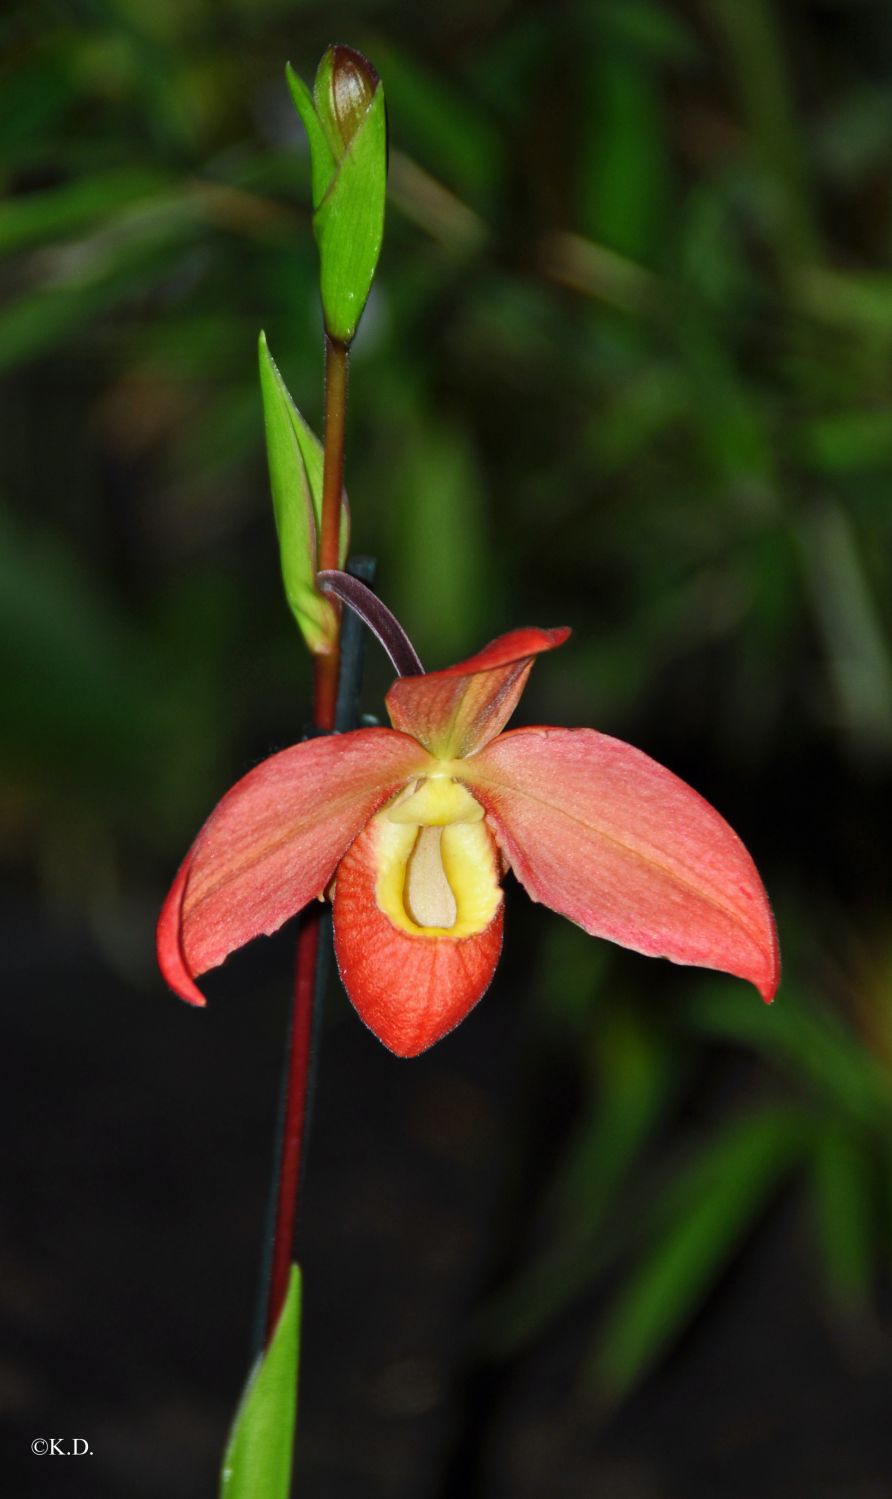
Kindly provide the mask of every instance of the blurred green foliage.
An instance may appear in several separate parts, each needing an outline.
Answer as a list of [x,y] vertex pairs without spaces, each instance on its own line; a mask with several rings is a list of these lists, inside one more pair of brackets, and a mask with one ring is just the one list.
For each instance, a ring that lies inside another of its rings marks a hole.
[[589,1375],[605,1399],[624,1396],[686,1324],[778,1193],[792,1185],[809,1199],[830,1305],[849,1322],[874,1317],[875,1275],[892,1250],[892,967],[888,874],[892,722],[892,201],[890,197],[892,12],[871,4],[790,7],[764,0],[457,1],[449,7],[244,0],[18,0],[4,14],[0,132],[2,619],[6,705],[4,827],[16,870],[99,935],[116,960],[148,969],[147,915],[193,827],[249,759],[300,733],[309,668],[278,592],[254,348],[264,326],[299,406],[319,429],[321,335],[307,152],[281,76],[286,57],[307,76],[333,36],[361,47],[380,69],[390,106],[390,220],[378,280],[355,346],[348,466],[356,548],[378,554],[380,587],[433,667],[518,623],[573,623],[575,640],[536,674],[527,709],[538,720],[589,723],[640,743],[713,799],[745,837],[779,903],[787,976],[773,1013],[733,985],[644,963],[548,925],[524,1010],[532,1050],[544,1042],[574,1067],[583,1103],[540,1201],[541,1231],[479,1316],[480,1346],[495,1358],[526,1344],[595,1284],[609,1297],[593,1328]]

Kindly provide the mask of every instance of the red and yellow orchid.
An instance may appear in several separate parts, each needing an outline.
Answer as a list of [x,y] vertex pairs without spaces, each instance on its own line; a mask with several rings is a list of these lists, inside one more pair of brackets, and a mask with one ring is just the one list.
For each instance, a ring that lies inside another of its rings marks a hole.
[[774,997],[779,975],[778,947],[769,903],[753,861],[727,822],[691,788],[638,749],[594,730],[534,727],[502,732],[523,691],[535,657],[563,643],[569,630],[528,628],[503,635],[475,656],[449,669],[398,678],[385,699],[393,728],[376,727],[307,740],[266,759],[224,795],[192,845],[163,907],[158,928],[158,960],[166,981],[187,1002],[205,1004],[195,980],[255,936],[272,933],[316,897],[332,896],[335,950],[342,981],[359,1015],[384,1044],[400,1057],[420,1054],[460,1022],[487,990],[500,954],[503,924],[502,874],[509,867],[529,894],[593,934],[642,953],[727,972],[751,981],[768,1002]]

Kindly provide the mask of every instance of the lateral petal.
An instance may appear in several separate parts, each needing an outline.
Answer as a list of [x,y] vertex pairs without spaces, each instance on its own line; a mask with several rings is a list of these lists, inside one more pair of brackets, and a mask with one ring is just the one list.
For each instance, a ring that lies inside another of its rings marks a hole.
[[412,1057],[426,1050],[463,1020],[488,988],[501,951],[503,920],[503,901],[484,930],[464,938],[418,935],[399,929],[378,906],[374,893],[379,869],[375,826],[373,822],[360,835],[338,867],[333,906],[335,951],[342,982],[361,1019],[387,1048],[400,1057]]
[[504,853],[528,893],[592,933],[644,954],[728,972],[751,981],[768,1002],[773,998],[779,979],[779,954],[769,901],[751,858],[733,830],[707,802],[671,772],[626,743],[591,730],[533,728],[503,734],[462,767],[463,776],[485,808]]
[[570,634],[569,628],[543,629],[533,627],[515,630],[497,638],[476,655],[445,670],[399,678],[388,691],[386,704],[393,727],[416,738],[440,759],[466,757],[495,737],[508,721],[523,691],[535,656],[563,644]]
[[430,761],[413,739],[383,727],[309,739],[270,757],[241,779],[221,800],[196,838],[165,901],[157,928],[157,956],[162,973],[171,988],[191,1004],[204,1003],[194,980],[257,935],[272,933],[326,887],[340,858],[370,817],[413,775],[422,774]]

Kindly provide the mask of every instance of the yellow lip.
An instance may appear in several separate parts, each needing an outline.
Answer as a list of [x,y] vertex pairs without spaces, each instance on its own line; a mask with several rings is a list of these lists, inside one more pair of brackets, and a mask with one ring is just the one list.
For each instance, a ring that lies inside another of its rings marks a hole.
[[443,772],[421,779],[405,789],[397,799],[373,818],[378,873],[374,892],[379,908],[398,929],[419,936],[461,939],[483,931],[489,925],[502,900],[494,840],[483,820],[483,808],[462,784]]

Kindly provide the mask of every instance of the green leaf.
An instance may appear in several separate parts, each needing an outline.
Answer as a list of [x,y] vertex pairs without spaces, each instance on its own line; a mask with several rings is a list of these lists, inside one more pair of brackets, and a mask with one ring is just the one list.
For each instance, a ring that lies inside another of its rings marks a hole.
[[386,117],[383,88],[378,86],[366,114],[342,160],[328,192],[314,216],[314,227],[320,252],[322,301],[327,332],[345,344],[351,342],[367,299],[377,265],[383,237],[386,178]]
[[877,1216],[876,1184],[869,1154],[869,1140],[862,1132],[828,1121],[819,1134],[814,1155],[812,1181],[813,1203],[825,1273],[832,1294],[844,1308],[867,1310],[870,1305],[876,1244]]
[[251,1372],[235,1418],[225,1452],[221,1477],[220,1499],[286,1499],[290,1492],[299,1356],[301,1306],[301,1279],[299,1267],[293,1264],[286,1299],[269,1347]]
[[586,55],[586,90],[597,103],[583,122],[583,150],[581,156],[580,207],[584,232],[594,240],[631,259],[646,261],[658,239],[657,231],[667,193],[666,125],[662,115],[660,82],[634,49],[606,43],[600,26]]
[[803,1149],[803,1122],[788,1111],[766,1110],[760,1115],[733,1123],[683,1171],[674,1176],[663,1198],[655,1202],[649,1245],[635,1272],[613,1307],[597,1348],[591,1371],[602,1394],[616,1401],[630,1392],[692,1316],[785,1173],[792,1167]]
[[183,252],[183,243],[195,233],[191,226],[183,222],[164,225],[159,233],[108,251],[94,240],[78,245],[75,267],[50,283],[38,284],[34,289],[9,300],[0,309],[0,372],[71,339],[78,330],[95,322],[101,315],[163,281],[177,265]]
[[[461,195],[469,195],[479,205],[491,206],[493,185],[502,176],[505,133],[499,131],[476,98],[477,90],[453,86],[447,80],[443,71],[424,67],[419,57],[380,37],[375,46],[376,61],[387,80],[388,97],[395,117],[399,119],[401,143],[426,170],[441,178]],[[492,51],[487,56],[488,80],[492,79]]]
[[445,419],[411,430],[408,421],[401,442],[401,459],[393,474],[392,513],[397,562],[394,583],[397,613],[413,620],[413,637],[418,639],[423,660],[427,651],[446,661],[466,651],[487,627],[486,607],[491,606],[498,582],[490,571],[490,550],[486,543],[486,510],[477,460],[465,431]]
[[770,0],[750,0],[742,6],[737,0],[712,0],[711,11],[718,31],[723,34],[729,61],[734,70],[748,129],[749,143],[758,171],[758,186],[777,254],[788,270],[798,274],[800,268],[820,260],[819,232],[814,211],[799,122],[794,111],[789,48],[785,48],[779,8]]
[[[259,362],[270,479],[283,579],[287,601],[311,652],[325,652],[336,632],[336,617],[332,606],[316,587],[317,540],[321,524],[322,506],[323,448],[294,405],[262,332],[259,340]],[[343,503],[341,529],[341,558],[346,556],[349,534],[349,517]]]
[[[652,1024],[645,1024],[627,1009],[617,1007],[596,1032],[597,1086],[592,1089],[590,1111],[581,1121],[556,1164],[541,1207],[541,1222],[549,1225],[549,1236],[541,1251],[491,1297],[477,1323],[483,1346],[503,1356],[527,1343],[577,1300],[627,1247],[618,1226],[626,1220],[621,1195],[633,1178],[642,1153],[654,1134],[671,1098],[680,1090],[688,1069]],[[555,987],[567,983],[567,969],[552,941],[547,949],[548,962],[542,966]],[[553,931],[582,934],[564,924]]]
[[872,468],[885,469],[892,455],[892,415],[888,410],[855,409],[817,417],[805,424],[803,430],[803,458],[824,473],[854,473]]
[[[0,93],[0,149],[6,171],[18,161],[20,147],[33,149],[35,141],[51,140],[53,127],[78,95],[77,69],[72,66],[70,50],[62,44],[53,49],[44,49],[29,66],[25,61],[29,51],[22,50],[15,63],[4,68]],[[11,42],[12,25],[11,21],[5,34]]]
[[705,985],[687,1010],[690,1018],[700,1032],[755,1049],[772,1064],[784,1066],[794,1078],[809,1085],[821,1107],[840,1111],[841,1116],[867,1127],[889,1128],[890,1104],[888,1080],[872,1054],[838,1016],[823,1008],[813,995],[800,995],[791,976],[784,979],[783,1000],[768,1010],[752,1003],[750,994],[738,994],[731,985]]
[[824,324],[852,330],[875,339],[888,339],[892,333],[892,277],[887,272],[826,270],[822,268],[805,268],[793,291],[804,310]]
[[70,237],[134,204],[155,199],[168,185],[168,179],[158,172],[136,167],[132,169],[99,172],[42,192],[35,192],[12,198],[0,204],[0,254],[11,254],[44,242],[55,242]]
[[21,531],[0,511],[0,671],[4,685],[4,730],[0,760],[4,771],[35,786],[42,782],[73,802],[90,801],[97,786],[108,789],[131,785],[162,753],[158,737],[159,694],[154,689],[152,644],[135,630],[131,618],[106,595],[99,577],[86,572],[73,549],[57,538]]
[[680,64],[696,64],[699,56],[698,44],[688,24],[679,17],[668,14],[660,0],[606,0],[602,0],[599,10],[599,19],[608,37],[614,44],[619,43],[636,49],[643,55]]

